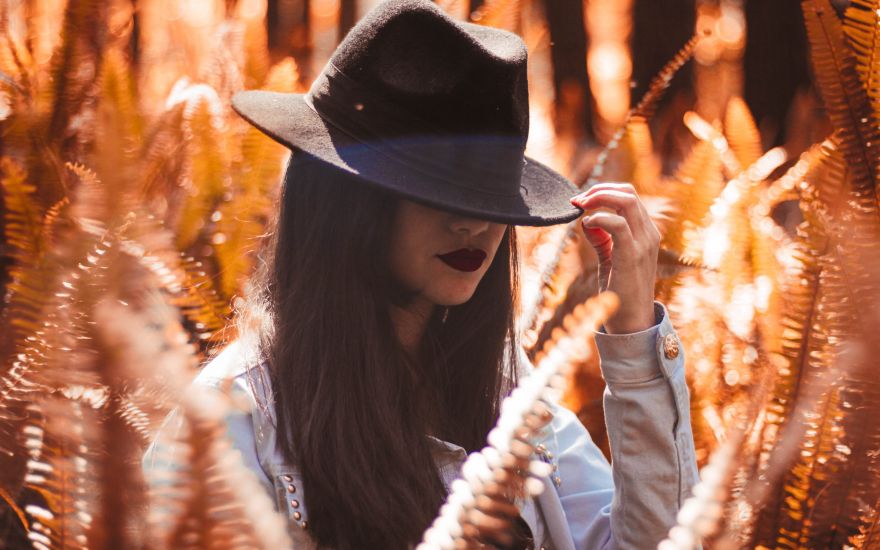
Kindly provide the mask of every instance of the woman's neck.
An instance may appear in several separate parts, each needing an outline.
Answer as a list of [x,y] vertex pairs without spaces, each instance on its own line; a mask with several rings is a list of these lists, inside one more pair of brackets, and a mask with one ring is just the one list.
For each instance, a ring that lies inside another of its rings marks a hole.
[[416,354],[435,305],[420,295],[413,298],[410,303],[405,306],[391,306],[391,317],[401,346],[412,355]]

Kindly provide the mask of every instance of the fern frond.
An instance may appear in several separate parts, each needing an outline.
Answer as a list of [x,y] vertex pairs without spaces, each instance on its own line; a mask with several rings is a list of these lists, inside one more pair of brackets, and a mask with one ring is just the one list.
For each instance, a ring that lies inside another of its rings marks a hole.
[[109,215],[108,210],[108,198],[105,186],[94,171],[80,164],[66,163],[66,167],[79,177],[79,184],[76,189],[70,212],[72,217],[85,232],[98,236],[103,234],[106,230]]
[[[240,291],[246,278],[251,276],[260,238],[265,232],[275,202],[279,195],[282,170],[289,157],[289,151],[252,126],[248,124],[241,141],[241,161],[234,168],[236,174],[229,197],[217,209],[215,231],[212,237],[216,249],[220,280],[219,289],[223,296],[231,297]],[[273,66],[264,87],[272,91],[291,92],[297,89],[298,71],[294,60],[289,58]]]
[[187,318],[191,319],[200,339],[214,343],[218,338],[229,339],[230,335],[223,333],[231,316],[229,301],[223,299],[204,270],[200,262],[189,257],[182,257],[182,264],[187,274],[185,287],[187,294],[175,302]]
[[877,0],[852,0],[845,11],[843,21],[843,29],[855,61],[855,68],[870,102],[873,123],[876,124],[880,117],[880,37],[876,31],[880,22],[879,6]]
[[726,138],[718,126],[714,126],[693,111],[687,111],[684,116],[684,122],[687,128],[699,139],[711,143],[718,153],[729,178],[736,177],[743,169],[750,165],[742,165],[739,160],[730,147]]
[[846,43],[841,23],[828,0],[807,0],[802,4],[816,82],[829,117],[839,136],[841,151],[851,168],[854,188],[868,193],[877,205],[876,189],[878,161],[877,145],[880,137],[869,99],[862,86],[855,60]]
[[580,257],[571,251],[582,245],[579,237],[573,237],[574,233],[570,225],[542,229],[538,243],[534,247],[527,260],[530,269],[525,271],[522,286],[522,308],[518,320],[518,328],[523,337],[523,344],[528,350],[538,343],[540,332],[543,326],[553,315],[564,296],[565,290],[582,268],[583,263],[579,261],[574,266],[569,259]]
[[9,157],[0,157],[0,184],[3,190],[4,218],[3,222],[4,242],[8,247],[7,255],[12,261],[25,262],[39,254],[41,246],[38,236],[43,232],[42,221],[43,213],[35,197],[36,187],[27,181],[27,175],[23,167]]
[[94,510],[96,502],[94,479],[84,465],[90,462],[92,449],[88,447],[83,432],[87,424],[95,422],[94,412],[80,403],[57,396],[47,397],[39,403],[41,421],[25,428],[30,456],[26,478],[26,487],[41,496],[43,504],[29,504],[25,508],[30,524],[28,537],[36,547],[59,548],[78,548],[86,545],[94,522],[89,510]]
[[[821,205],[819,186],[803,180],[800,184],[805,194],[801,204],[806,220],[799,226],[794,250],[801,267],[786,279],[783,294],[782,356],[787,367],[779,372],[772,395],[767,407],[766,445],[778,454],[782,445],[801,447],[797,442],[808,432],[814,443],[830,440],[828,430],[834,428],[834,423],[822,424],[823,418],[820,412],[808,415],[795,414],[795,406],[809,410],[814,407],[836,407],[828,390],[828,377],[833,371],[834,350],[830,345],[827,333],[828,323],[849,303],[836,292],[830,293],[840,285],[828,285],[834,280],[833,263],[829,262],[827,255],[830,250],[825,224],[816,208]],[[763,544],[783,544],[786,538],[790,544],[798,544],[800,524],[804,517],[804,507],[813,485],[811,473],[817,464],[814,449],[810,448],[810,453],[791,459],[800,461],[784,476],[773,479],[766,501],[762,504],[775,512],[759,519],[755,527],[755,541]],[[838,195],[842,190],[846,179],[846,165],[842,155],[830,147],[821,150],[822,156],[812,176],[826,192],[836,187]],[[780,428],[791,422],[790,435],[784,440],[779,436]],[[763,469],[771,466],[766,461]],[[785,533],[779,528],[786,525]]]
[[721,162],[716,148],[709,142],[701,141],[696,143],[677,171],[675,175],[668,185],[672,187],[669,193],[679,209],[668,224],[668,228],[662,239],[661,246],[681,254],[689,249],[688,241],[697,237],[697,228],[700,227],[711,205],[722,189],[723,179],[721,172]]
[[139,113],[132,70],[122,53],[112,47],[104,53],[98,83],[100,98],[96,112],[95,139],[100,145],[89,155],[88,164],[100,177],[106,199],[103,207],[105,211],[102,219],[111,226],[121,222],[128,214],[136,209],[138,172],[137,155],[142,148],[144,122]]
[[228,18],[218,26],[214,36],[211,54],[201,71],[200,80],[215,90],[221,98],[229,98],[234,92],[244,88],[244,77],[242,69],[245,62],[244,55],[245,25],[240,21]]
[[0,380],[0,437],[0,488],[14,499],[18,499],[23,485],[28,452],[23,430],[24,426],[31,422],[34,415],[30,405],[40,396],[48,394],[51,390],[36,380],[33,362],[25,356],[16,360]]
[[162,217],[168,223],[177,216],[176,209],[178,204],[183,202],[181,182],[187,157],[180,152],[186,148],[186,139],[183,118],[184,104],[178,104],[164,111],[145,133],[138,161],[139,203],[156,215]]
[[660,162],[655,157],[650,129],[647,119],[641,116],[633,116],[626,127],[625,136],[632,160],[633,168],[632,177],[622,181],[630,181],[640,195],[655,195],[659,193],[658,183],[661,175],[661,169]]
[[224,126],[221,117],[222,110],[216,91],[205,85],[191,85],[185,92],[184,120],[188,159],[184,185],[188,192],[184,199],[175,228],[178,249],[187,250],[195,242],[214,208],[228,188],[228,158],[222,136]]
[[146,388],[166,393],[177,406],[166,419],[159,439],[155,439],[148,458],[147,481],[150,492],[149,538],[151,547],[174,548],[185,546],[219,548],[291,548],[286,528],[286,519],[276,512],[273,504],[226,437],[226,422],[229,416],[239,413],[221,392],[190,383],[195,371],[194,350],[186,342],[175,312],[157,292],[145,292],[136,307],[127,307],[112,299],[101,301],[99,318],[102,337],[112,348],[128,351],[127,357],[131,375],[142,375]]
[[667,89],[675,75],[692,57],[701,37],[700,35],[693,35],[651,81],[646,92],[634,109],[631,116],[635,116],[650,119],[656,110],[660,100]]
[[102,41],[106,33],[102,32],[106,22],[106,3],[99,0],[85,0],[68,3],[65,8],[61,44],[53,57],[52,80],[52,108],[45,141],[63,150],[70,146],[64,142],[70,137],[69,127],[71,119],[82,109],[89,93],[89,89],[99,74],[103,52]]
[[762,145],[761,136],[750,110],[743,99],[738,96],[733,96],[728,102],[725,112],[724,123],[724,133],[732,151],[738,160],[739,165],[745,168],[751,166],[758,161],[762,154]]
[[242,71],[245,89],[257,88],[265,79],[269,71],[270,59],[265,47],[267,41],[266,32],[266,26],[262,19],[255,18],[246,22],[244,45],[245,50]]
[[211,278],[207,275],[201,262],[178,252],[172,244],[173,237],[154,219],[143,217],[140,221],[139,234],[126,236],[120,243],[126,253],[137,259],[143,267],[152,273],[155,278],[154,284],[169,294],[170,303],[178,307],[191,324],[191,331],[196,339],[204,344],[214,343],[219,339],[225,340],[229,336],[223,332],[231,316],[230,306],[218,293]]
[[[0,162],[0,181],[5,209],[3,223],[4,241],[8,247],[9,269],[6,275],[10,280],[5,289],[1,322],[4,328],[0,342],[0,354],[6,359],[20,346],[24,337],[39,329],[41,321],[40,315],[50,285],[49,278],[41,266],[45,258],[46,250],[40,236],[44,232],[43,212],[36,194],[36,187],[28,182],[27,174],[19,164],[7,157],[1,157]],[[5,360],[2,364],[6,367],[9,363]]]

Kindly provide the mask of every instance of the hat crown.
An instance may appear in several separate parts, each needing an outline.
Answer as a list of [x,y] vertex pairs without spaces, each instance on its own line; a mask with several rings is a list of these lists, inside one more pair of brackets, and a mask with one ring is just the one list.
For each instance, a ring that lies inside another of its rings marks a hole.
[[276,141],[360,178],[361,182],[434,207],[504,223],[524,225],[550,225],[575,219],[581,211],[568,201],[576,188],[556,171],[524,155],[529,128],[527,50],[521,38],[506,31],[453,20],[429,0],[389,0],[375,7],[351,30],[305,94],[252,90],[236,93],[231,102],[238,113]]
[[[515,136],[524,147],[529,128],[526,45],[517,35],[502,30],[455,21],[429,0],[389,0],[374,9],[352,29],[336,50],[310,93],[319,109],[321,101],[334,103],[352,118],[359,118],[373,126],[381,137],[428,134]],[[386,126],[375,115],[387,115],[390,108],[400,123]],[[346,81],[345,85],[321,85],[328,72]]]

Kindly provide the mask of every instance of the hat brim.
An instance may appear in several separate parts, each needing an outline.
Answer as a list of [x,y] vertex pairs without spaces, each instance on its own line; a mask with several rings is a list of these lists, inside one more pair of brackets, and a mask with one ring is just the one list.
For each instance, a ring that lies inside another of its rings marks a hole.
[[518,194],[510,195],[487,192],[470,186],[456,185],[404,163],[396,162],[392,156],[382,154],[381,149],[355,139],[326,121],[308,105],[303,94],[250,90],[236,93],[232,98],[232,107],[242,117],[268,136],[289,148],[298,148],[323,161],[362,178],[366,181],[415,201],[446,210],[486,220],[515,225],[546,226],[569,222],[582,215],[582,210],[572,205],[569,199],[579,193],[578,189],[563,176],[547,166],[526,155]]

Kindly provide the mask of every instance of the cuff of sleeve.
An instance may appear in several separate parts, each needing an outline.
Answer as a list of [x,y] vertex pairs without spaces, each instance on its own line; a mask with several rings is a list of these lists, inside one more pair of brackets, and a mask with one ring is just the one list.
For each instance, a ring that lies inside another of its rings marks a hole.
[[655,325],[642,331],[625,334],[608,334],[603,329],[593,332],[600,357],[600,368],[607,383],[637,383],[660,377],[671,378],[683,363],[683,351],[670,321],[666,308],[661,302],[654,301]]

